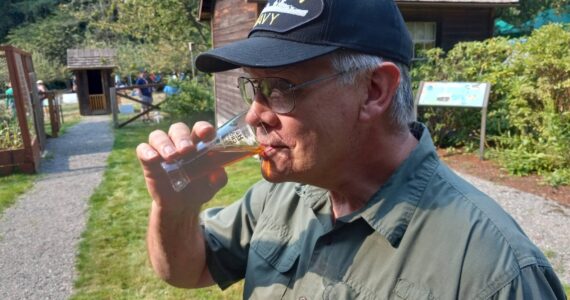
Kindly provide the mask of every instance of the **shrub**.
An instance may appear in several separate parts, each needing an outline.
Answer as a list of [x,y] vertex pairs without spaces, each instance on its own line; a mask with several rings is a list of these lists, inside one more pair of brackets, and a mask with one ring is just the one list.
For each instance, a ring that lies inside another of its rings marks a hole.
[[161,107],[164,111],[176,116],[186,116],[197,113],[202,114],[213,114],[214,110],[214,98],[212,94],[212,88],[209,80],[205,79],[200,82],[193,80],[173,80],[169,81],[169,85],[178,88],[178,93],[168,97],[168,101]]
[[[559,25],[549,25],[533,32],[531,36],[516,40],[508,40],[504,38],[494,38],[481,42],[459,43],[445,55],[441,49],[433,49],[425,53],[426,59],[411,70],[416,88],[420,81],[474,81],[491,83],[491,92],[488,106],[487,127],[488,145],[494,147],[501,164],[513,174],[523,175],[533,173],[541,174],[552,184],[570,184],[569,172],[570,164],[570,58],[570,32]],[[466,146],[474,149],[479,140],[480,111],[472,109],[420,107],[418,113],[420,121],[424,121],[433,133],[435,143],[441,147],[455,147]]]
[[[440,49],[436,48],[425,52],[426,60],[418,63],[412,70],[412,76],[416,90],[420,81],[466,81],[487,82],[491,83],[493,89],[489,101],[489,108],[488,129],[501,124],[500,115],[496,121],[492,114],[494,106],[505,93],[504,82],[503,78],[510,75],[509,71],[504,63],[512,52],[512,48],[507,39],[497,38],[479,42],[467,42],[459,43],[446,54]],[[432,130],[434,141],[439,147],[455,147],[466,146],[474,149],[479,142],[481,114],[480,110],[471,108],[456,108],[418,107],[418,117]]]

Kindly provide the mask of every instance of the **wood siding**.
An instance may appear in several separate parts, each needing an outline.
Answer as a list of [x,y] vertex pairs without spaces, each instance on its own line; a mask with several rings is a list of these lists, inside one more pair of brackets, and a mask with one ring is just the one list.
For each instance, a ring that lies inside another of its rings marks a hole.
[[399,7],[406,22],[437,22],[437,28],[436,45],[442,48],[446,51],[450,50],[456,43],[464,41],[480,41],[488,38],[492,36],[493,26],[493,20],[494,8],[488,8],[470,7],[454,8],[438,7],[434,8],[418,7]]
[[[256,20],[260,9],[258,3],[249,3],[242,0],[238,1],[232,0],[219,0],[215,2],[215,12],[211,22],[213,46],[219,47],[232,42],[246,38],[249,32]],[[237,86],[237,77],[243,75],[240,69],[214,74],[216,105],[216,121],[217,125],[221,125],[233,115],[247,107],[241,98]]]

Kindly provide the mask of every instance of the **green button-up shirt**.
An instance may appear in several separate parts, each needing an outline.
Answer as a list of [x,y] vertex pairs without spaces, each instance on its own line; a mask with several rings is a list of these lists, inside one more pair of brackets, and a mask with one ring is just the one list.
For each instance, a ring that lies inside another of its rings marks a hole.
[[207,265],[214,279],[222,289],[245,277],[244,299],[565,299],[564,291],[549,262],[510,216],[494,201],[455,174],[438,159],[429,133],[421,124],[413,124],[412,131],[420,142],[409,157],[373,196],[363,208],[333,222],[328,191],[316,187],[292,183],[273,184],[262,180],[251,188],[242,199],[225,208],[207,210],[203,215],[203,225],[207,248]]

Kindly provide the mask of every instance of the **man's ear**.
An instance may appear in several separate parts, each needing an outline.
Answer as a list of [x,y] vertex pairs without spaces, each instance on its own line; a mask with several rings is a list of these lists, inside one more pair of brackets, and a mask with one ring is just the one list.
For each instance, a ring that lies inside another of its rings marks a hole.
[[400,80],[400,72],[398,67],[392,62],[384,62],[371,72],[370,77],[367,77],[368,81],[368,88],[367,99],[361,105],[360,117],[363,119],[373,119],[380,115],[381,115],[388,111],[399,84]]

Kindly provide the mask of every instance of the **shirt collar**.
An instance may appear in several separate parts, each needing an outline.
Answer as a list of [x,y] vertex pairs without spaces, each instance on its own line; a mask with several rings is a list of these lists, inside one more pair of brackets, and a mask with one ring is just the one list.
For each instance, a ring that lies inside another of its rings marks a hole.
[[414,136],[419,139],[419,143],[406,160],[399,166],[395,172],[389,179],[371,198],[360,215],[375,230],[386,238],[394,248],[398,246],[406,230],[419,203],[421,197],[436,168],[440,163],[431,137],[426,127],[420,123],[414,123],[410,125],[410,129]]
[[[384,236],[394,248],[398,246],[418,205],[424,190],[440,162],[428,130],[423,124],[415,122],[410,125],[410,131],[420,141],[416,147],[388,180],[371,198],[363,208],[353,213],[338,219],[338,221],[348,223],[360,218],[364,219],[373,229]],[[329,199],[327,190],[310,185],[298,184],[295,191],[301,198],[303,203],[314,210],[329,209]]]

